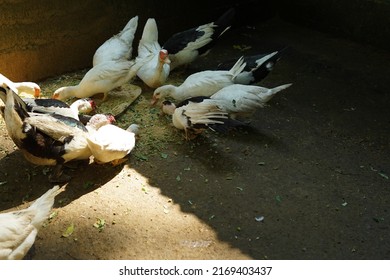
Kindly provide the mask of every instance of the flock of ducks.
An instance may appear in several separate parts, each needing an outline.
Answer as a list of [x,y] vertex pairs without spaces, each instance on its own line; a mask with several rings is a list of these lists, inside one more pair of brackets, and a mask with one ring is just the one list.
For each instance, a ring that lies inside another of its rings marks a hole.
[[[36,83],[28,82],[15,83],[0,73],[0,97],[5,104],[0,109],[9,135],[28,161],[37,165],[49,165],[54,166],[49,177],[50,182],[57,183],[70,181],[70,177],[63,173],[63,165],[70,161],[92,159],[98,163],[120,164],[135,146],[138,124],[132,124],[126,130],[114,125],[115,119],[110,113],[89,115],[97,107],[91,97],[100,93],[104,94],[103,101],[109,98],[110,91],[132,81],[136,76],[149,87],[154,89],[151,105],[161,102],[162,112],[172,115],[172,123],[178,129],[184,130],[186,139],[190,139],[208,128],[219,131],[242,124],[241,119],[251,116],[257,109],[262,107],[278,92],[287,88],[292,84],[285,84],[270,89],[255,85],[272,71],[283,50],[261,55],[241,57],[218,65],[214,70],[201,71],[188,76],[183,83],[178,86],[166,84],[170,71],[188,65],[200,56],[207,54],[221,36],[231,27],[235,13],[235,9],[230,9],[215,21],[175,34],[161,46],[158,41],[158,31],[155,19],[151,18],[146,21],[138,47],[137,57],[133,58],[133,43],[138,24],[138,16],[133,17],[120,32],[103,43],[96,51],[93,57],[93,66],[76,86],[61,87],[54,92],[52,98],[39,98],[41,89]],[[0,214],[0,259],[22,259],[34,242],[38,231],[49,214],[60,188],[56,185],[25,210]],[[78,99],[69,105],[65,101],[71,98]],[[175,99],[176,104],[167,99]]]

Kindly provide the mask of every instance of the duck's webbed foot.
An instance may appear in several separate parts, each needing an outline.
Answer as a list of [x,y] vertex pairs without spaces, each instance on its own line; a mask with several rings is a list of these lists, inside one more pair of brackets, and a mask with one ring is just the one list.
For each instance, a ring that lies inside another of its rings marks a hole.
[[63,165],[61,164],[57,164],[53,169],[50,175],[49,176],[49,182],[54,183],[63,183],[68,182],[71,180],[71,176],[64,174],[62,169]]
[[112,161],[111,160],[111,164],[115,167],[127,161],[128,159],[126,156],[125,158],[117,159],[116,159]]

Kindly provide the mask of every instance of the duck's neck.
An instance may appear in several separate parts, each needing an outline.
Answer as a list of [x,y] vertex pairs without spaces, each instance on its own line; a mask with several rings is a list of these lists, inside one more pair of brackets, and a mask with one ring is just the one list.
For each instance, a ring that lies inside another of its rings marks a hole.
[[162,71],[165,64],[166,63],[162,60],[161,60],[159,56],[156,56],[157,60],[157,67],[160,73]]
[[173,85],[163,85],[165,86],[161,86],[160,96],[160,100],[161,99],[165,98],[170,97],[177,100],[180,100],[180,88]]
[[172,86],[172,87],[171,91],[170,96],[176,100],[181,101],[183,100],[182,96],[182,92],[180,87]]
[[74,97],[76,97],[79,90],[79,86],[68,86],[64,88],[62,95],[62,99],[66,99]]

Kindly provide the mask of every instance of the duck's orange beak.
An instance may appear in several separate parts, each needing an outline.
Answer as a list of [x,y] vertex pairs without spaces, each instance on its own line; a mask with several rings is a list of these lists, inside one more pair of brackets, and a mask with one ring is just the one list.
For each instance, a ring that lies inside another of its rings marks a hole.
[[34,87],[34,96],[35,98],[39,98],[41,93],[41,89],[36,87]]
[[151,101],[151,105],[153,106],[157,103],[158,99],[157,98],[153,96]]

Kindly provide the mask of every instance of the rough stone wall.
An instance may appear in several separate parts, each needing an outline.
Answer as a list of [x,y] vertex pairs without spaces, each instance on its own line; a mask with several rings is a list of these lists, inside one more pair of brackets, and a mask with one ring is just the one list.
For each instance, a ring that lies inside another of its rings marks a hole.
[[[37,81],[44,78],[83,68],[91,67],[93,53],[104,41],[121,30],[131,17],[139,14],[139,23],[136,36],[141,36],[143,27],[148,17],[156,18],[159,28],[159,38],[165,39],[174,32],[180,31],[200,22],[205,23],[210,19],[224,11],[235,3],[244,2],[258,2],[252,0],[234,1],[224,0],[211,1],[201,0],[195,1],[169,0],[165,1],[155,0],[44,0],[37,1],[25,0],[0,0],[0,37],[0,72],[15,81],[24,81],[28,80]],[[136,37],[136,41],[140,39]]]

